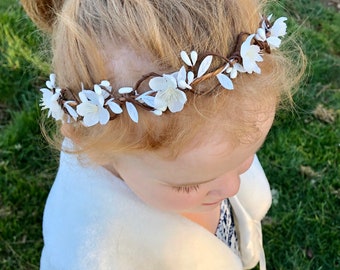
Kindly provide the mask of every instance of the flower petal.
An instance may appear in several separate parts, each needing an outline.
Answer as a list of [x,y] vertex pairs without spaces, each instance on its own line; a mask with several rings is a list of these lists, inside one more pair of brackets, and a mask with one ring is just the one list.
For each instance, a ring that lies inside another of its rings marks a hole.
[[188,83],[189,85],[193,82],[194,78],[194,73],[191,71],[189,71],[187,75],[188,79]]
[[263,28],[259,28],[258,27],[257,32],[255,36],[255,40],[256,39],[260,41],[265,41],[266,39],[266,33],[264,29]]
[[70,104],[70,103],[74,103],[74,101],[66,101],[64,104],[64,106],[72,118],[76,121],[78,117],[78,115],[76,111]]
[[83,125],[87,127],[90,127],[96,125],[99,121],[98,114],[87,114],[89,115],[85,115],[87,116],[83,118]]
[[237,63],[234,63],[233,65],[235,69],[239,72],[243,73],[246,72],[244,68],[241,64]]
[[116,114],[119,114],[123,112],[122,108],[116,103],[112,100],[114,99],[111,99],[107,101],[106,104],[107,105],[108,105],[111,111]]
[[52,81],[46,81],[46,85],[49,89],[53,89],[54,87],[54,85],[50,82]]
[[198,78],[202,76],[206,73],[210,66],[213,58],[210,54],[209,56],[205,57],[201,64],[200,65],[198,70],[197,77]]
[[149,82],[149,85],[152,90],[157,91],[166,90],[166,81],[164,77],[156,77],[152,78]]
[[244,55],[245,56],[251,45],[251,42],[253,38],[256,35],[254,34],[250,35],[249,35],[246,40],[242,43],[240,52],[242,59]]
[[155,110],[151,112],[155,114],[155,115],[160,116],[162,115],[162,110]]
[[182,110],[183,110],[184,104],[186,103],[187,99],[186,95],[183,91],[179,90],[175,90],[175,91],[168,105],[169,110],[173,113],[178,112]]
[[144,96],[149,96],[151,94],[157,92],[153,90],[149,90],[143,93],[137,97],[134,99],[138,101],[140,100],[143,100]]
[[177,74],[177,79],[178,83],[180,81],[185,81],[186,79],[187,73],[186,75],[186,70],[184,66],[183,65]]
[[129,115],[133,122],[138,123],[138,112],[135,106],[130,102],[126,102],[126,105],[127,111]]
[[108,80],[105,80],[101,81],[100,85],[104,87],[109,88],[110,86],[110,82]]
[[191,57],[191,59],[193,66],[196,64],[198,57],[198,55],[196,51],[192,51],[190,55]]
[[56,76],[56,75],[52,73],[51,75],[50,73],[49,79],[51,80],[47,81],[46,82],[46,86],[50,89],[56,88],[55,84]]
[[158,91],[156,95],[154,101],[154,108],[159,109],[157,110],[165,111],[167,108],[168,103],[167,102],[167,95],[166,91]]
[[186,65],[191,66],[193,65],[188,55],[185,51],[181,51],[180,55],[181,57],[181,58]]
[[102,95],[99,95],[94,92],[95,91],[89,90],[83,90],[84,94],[86,95],[87,99],[91,101],[91,103],[92,103],[100,107],[102,107],[104,104],[104,99]]
[[233,84],[231,80],[227,75],[221,73],[215,76],[217,77],[217,78],[220,83],[225,89],[232,90],[234,89]]
[[234,67],[230,73],[230,77],[231,79],[235,79],[237,76],[238,75],[236,67],[235,69]]
[[93,104],[88,101],[77,105],[76,110],[76,111],[79,115],[84,116],[92,113],[92,114],[97,112],[97,106]]
[[56,80],[56,76],[53,72],[52,75],[51,73],[49,77],[51,82],[54,86]]
[[151,96],[148,96],[146,95],[142,97],[142,99],[145,103],[146,104],[151,107],[154,108],[155,106],[155,101],[154,103],[155,97]]
[[80,92],[79,93],[78,95],[80,99],[83,103],[88,102],[88,100],[85,94],[84,90]]
[[267,18],[268,21],[270,21],[273,15],[274,14],[270,14]]
[[182,89],[192,89],[192,87],[183,80],[182,81],[178,81],[178,87]]
[[102,90],[100,86],[97,84],[94,85],[94,90],[97,95],[101,95],[102,94]]
[[59,107],[55,107],[55,108],[52,109],[54,110],[51,110],[52,117],[56,120],[59,121],[57,120],[62,120],[62,119],[64,115],[64,111]]
[[49,100],[50,100],[53,95],[53,92],[50,90],[46,88],[43,88],[39,90],[43,93],[42,101],[46,104]]
[[286,33],[287,26],[285,22],[288,19],[285,17],[280,17],[275,21],[273,25],[269,30],[271,32],[271,36],[275,36],[277,37],[284,36]]
[[280,47],[281,43],[281,42],[280,38],[273,36],[272,36],[267,39],[267,43],[268,43],[271,49],[275,49]]
[[253,72],[258,73],[256,74],[261,74],[261,70],[257,64],[254,64],[253,68]]
[[177,88],[177,82],[176,78],[172,75],[164,74],[163,76],[165,83],[165,89],[172,88],[174,89]]
[[[190,84],[186,82],[187,78],[187,74],[186,70],[184,66],[183,65],[177,74],[177,83],[179,88],[184,89],[191,89],[193,88],[189,85]],[[172,87],[176,87],[175,85]]]
[[121,94],[127,94],[132,92],[133,90],[133,88],[131,87],[123,87],[121,88],[117,91]]
[[110,115],[107,109],[103,108],[100,108],[99,115],[99,121],[101,125],[103,125],[107,124],[110,118]]

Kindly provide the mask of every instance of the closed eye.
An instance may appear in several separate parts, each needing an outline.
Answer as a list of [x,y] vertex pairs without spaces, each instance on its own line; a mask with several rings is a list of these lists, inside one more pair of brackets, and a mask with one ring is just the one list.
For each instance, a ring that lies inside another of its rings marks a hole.
[[189,193],[193,191],[196,191],[197,192],[200,186],[201,185],[193,185],[191,186],[172,186],[172,190],[173,189],[177,192],[183,192],[188,194]]

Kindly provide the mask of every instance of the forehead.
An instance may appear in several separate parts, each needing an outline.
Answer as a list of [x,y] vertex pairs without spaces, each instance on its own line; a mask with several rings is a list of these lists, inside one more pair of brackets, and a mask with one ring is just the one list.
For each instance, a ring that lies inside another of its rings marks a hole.
[[171,160],[163,159],[156,155],[150,154],[143,155],[139,163],[142,167],[142,170],[147,171],[148,176],[152,179],[176,185],[177,184],[187,184],[207,181],[216,178],[229,171],[233,170],[248,158],[255,153],[262,144],[264,137],[259,140],[259,141],[249,144],[232,145],[226,141],[220,141],[208,140],[203,144],[197,145],[197,146],[182,153],[174,159]]
[[241,164],[258,150],[263,143],[272,123],[274,114],[270,114],[265,120],[258,122],[259,134],[253,140],[243,143],[237,143],[228,136],[217,135],[219,131],[215,131],[216,135],[206,136],[202,137],[191,144],[174,159],[165,159],[154,153],[142,154],[140,157],[140,164],[143,164],[145,170],[149,170],[149,175],[155,179],[161,180],[170,183],[186,183],[204,181],[215,178],[229,171],[234,169]]
[[111,73],[112,78],[108,78],[114,83],[116,87],[128,86],[132,86],[145,74],[152,72],[158,72],[160,68],[154,58],[150,53],[144,50],[139,50],[133,49],[130,45],[126,44],[122,45],[112,45],[106,47],[105,53],[107,54],[107,66]]

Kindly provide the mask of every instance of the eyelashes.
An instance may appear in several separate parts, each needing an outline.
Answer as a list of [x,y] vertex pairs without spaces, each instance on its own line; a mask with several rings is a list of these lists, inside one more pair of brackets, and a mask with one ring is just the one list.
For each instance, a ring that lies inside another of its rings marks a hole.
[[187,194],[193,191],[198,191],[198,190],[200,186],[201,185],[194,185],[190,186],[174,186],[171,188],[177,192],[180,192],[187,193]]

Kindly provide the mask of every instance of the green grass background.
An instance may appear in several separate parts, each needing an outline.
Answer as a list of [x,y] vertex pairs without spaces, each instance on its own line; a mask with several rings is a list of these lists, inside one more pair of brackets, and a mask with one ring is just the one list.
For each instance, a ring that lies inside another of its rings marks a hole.
[[[295,96],[295,110],[283,110],[278,113],[276,121],[263,148],[258,152],[271,184],[277,195],[274,204],[263,222],[264,244],[269,270],[290,269],[340,269],[340,182],[339,159],[340,146],[339,121],[340,93],[339,89],[340,79],[340,15],[336,8],[327,6],[327,2],[300,0],[283,0],[271,10],[278,16],[289,16],[289,28],[301,41],[302,47],[309,60],[307,71],[309,75]],[[0,269],[38,269],[42,242],[41,227],[43,208],[57,168],[57,154],[50,149],[42,137],[39,124],[41,115],[39,107],[39,87],[43,85],[49,73],[49,52],[44,50],[46,41],[29,20],[16,0],[1,0],[0,5]]]

